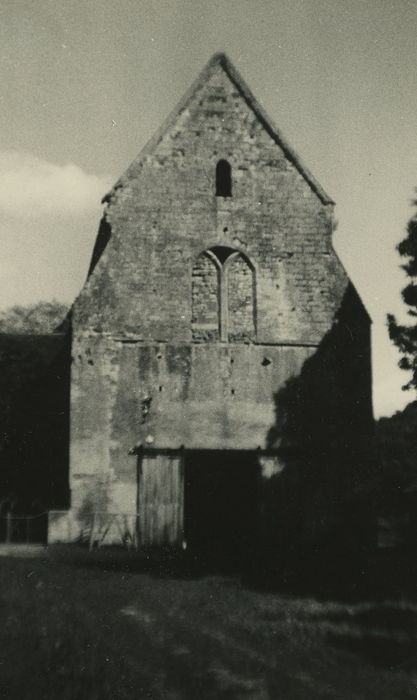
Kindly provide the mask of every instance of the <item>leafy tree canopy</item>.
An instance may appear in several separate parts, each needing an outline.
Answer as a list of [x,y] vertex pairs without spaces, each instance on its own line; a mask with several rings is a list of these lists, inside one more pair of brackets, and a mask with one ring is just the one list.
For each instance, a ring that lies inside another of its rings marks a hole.
[[69,306],[56,300],[50,301],[42,301],[26,306],[16,305],[0,312],[0,333],[15,334],[45,334],[52,333],[64,320],[69,310]]
[[[402,356],[399,363],[400,368],[411,372],[411,380],[402,388],[417,390],[417,213],[408,223],[406,236],[397,247],[400,256],[407,259],[402,266],[410,279],[409,283],[402,291],[402,297],[408,308],[407,314],[415,320],[409,325],[399,325],[393,315],[388,315],[388,327],[390,338],[398,348]],[[417,200],[413,203],[417,206]]]

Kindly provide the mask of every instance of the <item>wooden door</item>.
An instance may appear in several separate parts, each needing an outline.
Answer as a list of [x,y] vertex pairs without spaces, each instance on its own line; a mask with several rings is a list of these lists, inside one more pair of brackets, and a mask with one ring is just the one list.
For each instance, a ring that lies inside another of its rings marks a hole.
[[138,541],[140,546],[159,546],[164,545],[181,546],[183,539],[183,507],[184,493],[182,455],[150,454],[139,457],[138,482]]

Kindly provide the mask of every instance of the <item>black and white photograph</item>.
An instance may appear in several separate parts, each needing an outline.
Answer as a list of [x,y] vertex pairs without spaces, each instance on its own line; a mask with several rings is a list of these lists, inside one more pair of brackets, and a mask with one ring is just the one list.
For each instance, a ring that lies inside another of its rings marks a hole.
[[417,0],[0,0],[0,74],[1,78],[0,185],[0,700],[409,700],[417,693]]

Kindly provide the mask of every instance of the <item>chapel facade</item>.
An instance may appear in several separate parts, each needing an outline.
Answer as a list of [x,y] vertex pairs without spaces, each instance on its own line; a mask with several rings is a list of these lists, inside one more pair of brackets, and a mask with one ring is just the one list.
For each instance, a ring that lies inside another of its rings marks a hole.
[[372,431],[370,319],[332,246],[334,204],[264,112],[226,55],[215,55],[171,115],[108,194],[87,280],[71,312],[72,350],[70,416],[70,508],[49,513],[49,541],[75,541],[87,536],[92,544],[129,542],[139,547],[218,548],[247,551],[256,542],[266,542],[272,549],[290,547],[343,528],[343,520],[361,494],[361,484],[370,467]]

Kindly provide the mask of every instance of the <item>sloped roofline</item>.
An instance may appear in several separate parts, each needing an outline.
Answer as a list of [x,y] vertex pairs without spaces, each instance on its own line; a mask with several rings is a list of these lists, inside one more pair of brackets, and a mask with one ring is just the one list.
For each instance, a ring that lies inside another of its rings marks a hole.
[[114,186],[110,192],[103,197],[103,202],[109,201],[113,192],[124,184],[129,178],[130,171],[136,164],[144,159],[148,154],[152,153],[163,137],[175,123],[179,116],[185,109],[197,90],[201,88],[211,75],[214,68],[220,65],[273,140],[281,147],[286,156],[299,172],[324,204],[334,204],[333,200],[327,194],[302,161],[296,152],[290,145],[259,103],[237,70],[233,65],[225,53],[216,53],[211,58],[179,102],[159,128],[154,134]]

